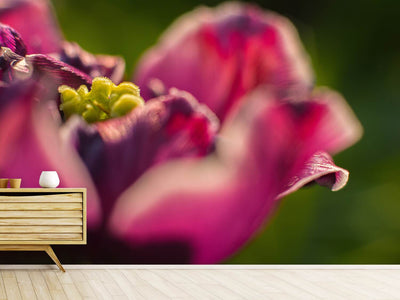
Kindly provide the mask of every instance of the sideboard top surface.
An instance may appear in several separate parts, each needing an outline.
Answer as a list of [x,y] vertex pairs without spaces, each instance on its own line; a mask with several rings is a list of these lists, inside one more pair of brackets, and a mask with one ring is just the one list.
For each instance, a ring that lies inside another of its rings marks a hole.
[[67,193],[80,192],[78,193],[86,192],[86,188],[0,188],[0,193],[58,193]]

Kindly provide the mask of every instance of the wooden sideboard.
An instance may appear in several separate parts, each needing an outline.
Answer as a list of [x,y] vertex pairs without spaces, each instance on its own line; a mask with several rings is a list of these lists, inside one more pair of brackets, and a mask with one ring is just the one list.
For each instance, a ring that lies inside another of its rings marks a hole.
[[86,195],[86,188],[21,188],[17,189],[9,188],[0,188],[0,251],[45,251],[52,259],[62,271],[65,271],[55,254],[51,246],[55,244],[87,244]]

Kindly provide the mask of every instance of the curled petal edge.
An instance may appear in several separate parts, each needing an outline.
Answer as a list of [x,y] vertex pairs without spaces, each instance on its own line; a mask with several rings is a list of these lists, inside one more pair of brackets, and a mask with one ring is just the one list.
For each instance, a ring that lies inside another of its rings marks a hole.
[[305,163],[303,168],[299,174],[292,177],[285,190],[278,195],[275,199],[280,199],[294,192],[304,186],[314,181],[322,186],[325,186],[329,188],[333,191],[337,191],[343,188],[347,184],[349,177],[349,171],[335,165],[331,157],[326,152],[317,152]]

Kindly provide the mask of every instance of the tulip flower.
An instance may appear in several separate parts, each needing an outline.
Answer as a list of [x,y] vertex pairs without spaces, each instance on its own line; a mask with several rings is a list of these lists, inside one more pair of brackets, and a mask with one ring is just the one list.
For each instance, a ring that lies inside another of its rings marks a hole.
[[[0,134],[0,173],[6,177],[17,173],[30,186],[36,186],[35,180],[43,169],[54,169],[59,172],[63,186],[87,186],[90,191],[88,213],[89,242],[84,251],[69,251],[77,261],[132,263],[218,263],[234,254],[265,225],[278,200],[308,183],[315,182],[335,190],[342,188],[348,180],[348,171],[335,165],[329,156],[353,144],[361,136],[361,127],[343,98],[334,91],[314,87],[311,67],[293,26],[284,18],[244,4],[225,4],[214,9],[202,8],[182,17],[141,60],[133,83],[122,82],[124,63],[121,58],[87,53],[76,44],[64,41],[46,1],[26,1],[8,1],[0,9],[0,21],[8,25],[0,25],[0,66],[2,79],[0,89],[0,127],[7,129]],[[45,26],[30,27],[23,24],[35,22],[31,12],[42,11]]]

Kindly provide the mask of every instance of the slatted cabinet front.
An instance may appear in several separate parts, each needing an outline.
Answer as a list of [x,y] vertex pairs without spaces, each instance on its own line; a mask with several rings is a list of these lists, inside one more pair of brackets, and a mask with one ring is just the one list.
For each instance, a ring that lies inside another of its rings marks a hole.
[[84,200],[85,196],[83,192],[73,192],[69,193],[0,193],[0,244],[86,244],[85,225],[85,205]]

